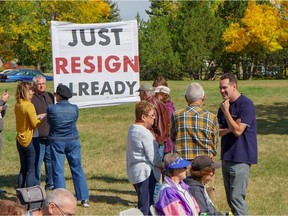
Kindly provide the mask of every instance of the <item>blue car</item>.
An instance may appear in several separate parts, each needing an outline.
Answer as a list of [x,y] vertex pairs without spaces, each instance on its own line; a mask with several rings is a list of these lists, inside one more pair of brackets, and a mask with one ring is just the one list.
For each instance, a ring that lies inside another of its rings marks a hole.
[[29,69],[16,69],[12,70],[3,74],[0,74],[0,82],[18,82],[25,81],[30,82],[32,81],[34,76],[39,75],[41,75],[45,77],[47,81],[53,81],[53,77],[44,75],[41,71],[37,70]]

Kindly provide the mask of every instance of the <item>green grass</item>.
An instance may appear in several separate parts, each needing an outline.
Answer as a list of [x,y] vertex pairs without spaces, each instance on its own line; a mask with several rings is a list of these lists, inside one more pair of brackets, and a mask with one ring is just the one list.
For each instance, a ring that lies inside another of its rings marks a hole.
[[[77,215],[117,215],[121,210],[136,206],[137,202],[136,195],[133,188],[129,183],[126,176],[125,156],[126,136],[128,128],[134,121],[134,103],[118,106],[84,109],[80,109],[80,117],[77,124],[80,134],[83,166],[86,174],[90,195],[90,209],[77,208]],[[282,215],[288,213],[288,203],[287,194],[288,182],[286,178],[288,160],[286,156],[288,149],[288,82],[284,80],[263,81],[259,80],[239,81],[239,90],[254,101],[257,113],[258,135],[259,164],[252,166],[250,179],[248,188],[247,199],[250,215]],[[0,172],[0,188],[9,192],[1,197],[15,200],[15,191],[14,187],[17,183],[17,176],[19,169],[19,160],[15,142],[15,121],[13,108],[15,102],[14,97],[16,84],[12,83],[7,84],[1,83],[0,92],[7,88],[10,94],[9,107],[4,123],[3,148]],[[218,81],[199,81],[203,86],[207,94],[205,107],[216,114],[219,105],[222,100],[218,86]],[[184,98],[185,90],[190,81],[170,81],[168,82],[176,109],[184,108],[186,104]],[[219,170],[216,174],[216,192],[217,200],[216,205],[218,209],[224,212],[228,210],[221,173]],[[73,192],[74,190],[68,165],[66,163],[66,176],[67,188]],[[48,88],[51,92],[53,83],[49,83]]]

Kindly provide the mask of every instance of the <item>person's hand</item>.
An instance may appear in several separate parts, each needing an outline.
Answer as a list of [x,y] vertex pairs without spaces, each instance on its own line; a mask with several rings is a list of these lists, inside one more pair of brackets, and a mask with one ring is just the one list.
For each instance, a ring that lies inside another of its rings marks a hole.
[[46,113],[41,113],[43,114],[38,114],[37,117],[38,120],[41,120],[45,118],[46,117]]
[[6,105],[2,105],[4,106],[0,106],[0,112],[2,112],[2,111],[7,109],[8,106]]
[[225,112],[229,112],[230,105],[229,100],[230,99],[228,99],[224,100],[221,104],[221,109],[225,114]]
[[1,97],[1,100],[5,102],[7,102],[9,99],[9,94],[6,90]]

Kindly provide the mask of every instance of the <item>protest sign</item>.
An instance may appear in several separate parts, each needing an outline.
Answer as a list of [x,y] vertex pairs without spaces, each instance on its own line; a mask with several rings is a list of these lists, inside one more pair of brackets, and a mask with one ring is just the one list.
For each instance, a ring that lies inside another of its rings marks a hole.
[[86,24],[77,24],[53,21],[51,23],[51,30],[53,62],[54,84],[54,90],[56,90],[57,85],[61,83],[67,85],[73,93],[73,97],[69,101],[81,108],[107,106],[132,102],[139,101],[138,93],[135,91],[139,89],[139,67],[138,38],[137,21],[131,21],[108,23]]

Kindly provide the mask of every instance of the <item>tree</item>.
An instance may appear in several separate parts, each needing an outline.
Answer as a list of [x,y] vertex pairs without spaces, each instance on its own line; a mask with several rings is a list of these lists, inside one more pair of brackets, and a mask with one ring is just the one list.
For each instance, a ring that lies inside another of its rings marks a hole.
[[247,51],[262,48],[268,49],[271,52],[279,50],[283,48],[279,42],[279,37],[283,34],[283,30],[281,26],[282,20],[279,11],[275,7],[267,5],[257,5],[253,0],[249,4],[244,17],[242,18],[240,23],[232,23],[229,27],[225,32],[223,36],[225,41],[230,44],[225,48],[229,52],[239,52],[245,49]]
[[119,10],[117,3],[112,1],[113,0],[106,0],[110,7],[110,13],[108,17],[108,19],[110,22],[114,22],[121,21],[121,18]]
[[277,51],[282,50],[287,42],[288,38],[287,31],[287,19],[283,19],[281,16],[278,8],[269,4],[257,4],[253,1],[250,1],[245,13],[244,17],[239,22],[230,24],[229,28],[224,32],[223,37],[228,44],[226,47],[226,50],[231,53],[241,53],[244,58],[243,65],[242,64],[244,71],[243,75],[245,79],[251,78],[255,67],[259,61],[259,53],[269,53]]
[[13,57],[18,59],[19,62],[28,65],[37,65],[39,69],[44,64],[50,66],[51,64],[51,53],[50,24],[51,20],[85,23],[103,22],[108,21],[110,12],[109,4],[101,0],[99,1],[90,1],[85,1],[7,1],[1,2],[1,6],[0,11],[2,16],[0,18],[0,44],[5,48],[2,57],[4,57],[8,60]]
[[178,2],[176,1],[158,0],[150,0],[151,3],[150,8],[150,12],[149,10],[145,10],[145,11],[150,17],[157,16],[157,17],[164,16],[174,16],[176,11],[178,7]]
[[215,17],[215,13],[211,9],[211,5],[209,1],[183,1],[179,6],[177,17],[176,27],[177,35],[177,40],[175,43],[179,52],[182,64],[182,70],[188,74],[190,78],[197,79],[204,79],[207,75],[209,66],[215,59],[217,52],[221,52],[221,48],[219,49],[218,45],[221,44],[221,39],[222,29],[221,20]]
[[153,79],[158,76],[162,76],[169,79],[181,79],[182,75],[180,72],[180,62],[178,54],[174,51],[172,46],[171,35],[169,32],[169,17],[153,17],[146,23],[142,23],[142,26],[140,26],[139,36],[140,46],[140,72],[141,79]]

